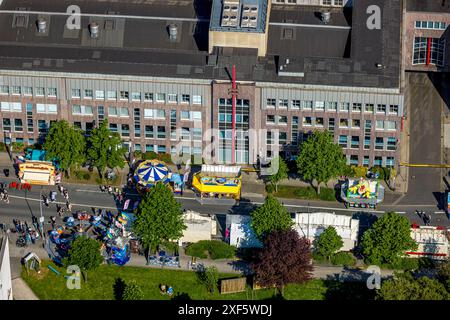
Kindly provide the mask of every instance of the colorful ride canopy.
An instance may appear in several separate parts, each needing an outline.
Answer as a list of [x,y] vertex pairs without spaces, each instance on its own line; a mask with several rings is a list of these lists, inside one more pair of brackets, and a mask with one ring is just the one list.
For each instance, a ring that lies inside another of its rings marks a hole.
[[148,160],[143,162],[136,168],[134,178],[136,182],[146,187],[153,186],[156,182],[161,181],[165,183],[169,182],[169,177],[170,171],[166,164],[157,160]]

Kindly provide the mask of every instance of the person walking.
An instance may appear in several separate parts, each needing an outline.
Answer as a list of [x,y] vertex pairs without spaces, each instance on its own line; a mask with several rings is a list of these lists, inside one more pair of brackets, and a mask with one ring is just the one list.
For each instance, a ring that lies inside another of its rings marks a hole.
[[70,212],[71,212],[72,206],[70,202],[68,200],[66,203],[67,210]]
[[38,230],[39,225],[38,224],[38,218],[37,220],[36,216],[33,215],[32,218],[32,223],[35,229]]

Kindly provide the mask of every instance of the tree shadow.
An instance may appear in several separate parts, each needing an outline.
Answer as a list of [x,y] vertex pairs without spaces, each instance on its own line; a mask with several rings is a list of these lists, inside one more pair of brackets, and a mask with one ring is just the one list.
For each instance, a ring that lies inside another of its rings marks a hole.
[[123,295],[126,285],[126,283],[119,277],[120,278],[116,278],[114,283],[113,286],[114,296],[116,300],[123,300]]
[[173,296],[172,300],[177,301],[190,301],[192,300],[188,293],[183,292],[179,292]]
[[324,283],[326,288],[325,297],[326,300],[366,300],[374,300],[376,292],[368,289],[365,281],[350,281],[352,280],[343,281],[339,279],[339,275],[335,275],[331,276],[328,276]]
[[437,202],[437,206],[438,210],[445,210],[447,206],[445,199],[445,195],[447,194],[440,192],[433,192],[433,196],[434,196]]

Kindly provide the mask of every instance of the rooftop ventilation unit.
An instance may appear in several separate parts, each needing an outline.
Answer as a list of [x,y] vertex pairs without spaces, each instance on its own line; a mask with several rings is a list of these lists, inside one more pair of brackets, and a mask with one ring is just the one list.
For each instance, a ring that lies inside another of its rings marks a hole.
[[242,8],[242,10],[241,27],[246,28],[255,28],[257,27],[258,13],[258,6],[244,4]]
[[331,12],[329,11],[324,11],[322,12],[321,13],[321,18],[322,22],[325,22],[323,23],[328,24],[330,22],[331,16]]
[[98,23],[94,22],[91,22],[89,26],[89,27],[91,38],[98,38],[99,32],[99,27]]
[[41,18],[40,17],[37,21],[38,32],[41,33],[45,33],[47,28],[47,23],[45,19]]
[[239,14],[239,0],[225,0],[223,5],[222,12],[221,26],[226,27],[236,27],[238,26]]
[[178,26],[175,24],[170,24],[168,28],[169,30],[169,39],[171,40],[175,40],[177,39],[178,31]]

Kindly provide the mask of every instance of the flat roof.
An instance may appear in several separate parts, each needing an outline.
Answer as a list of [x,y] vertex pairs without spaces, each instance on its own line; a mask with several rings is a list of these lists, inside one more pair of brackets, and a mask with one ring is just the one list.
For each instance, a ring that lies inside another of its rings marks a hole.
[[[229,77],[224,68],[236,63],[238,80],[247,81],[386,88],[398,88],[400,73],[400,0],[359,0],[354,3],[353,11],[341,8],[331,9],[331,21],[327,24],[321,21],[318,8],[293,6],[289,8],[274,6],[271,13],[268,40],[268,55],[263,58],[258,58],[254,49],[216,48],[212,54],[208,54],[208,31],[210,24],[211,1],[204,0],[168,2],[155,0],[144,4],[102,1],[30,0],[4,0],[0,7],[0,68],[10,70],[54,71],[74,73],[86,73],[223,80]],[[366,24],[366,7],[377,3],[382,9],[382,30],[368,30]],[[67,18],[66,7],[75,4],[81,7],[81,30],[69,30],[65,25]],[[292,61],[289,67],[295,70],[293,77],[279,74],[280,63],[284,63],[286,58]],[[99,23],[99,37],[92,40],[88,27],[91,22]],[[42,16],[47,22],[47,32],[38,33],[36,20]],[[169,24],[176,24],[178,32],[176,40],[170,40],[168,30]],[[28,10],[26,14],[9,12],[3,10],[17,10],[22,7]]]

